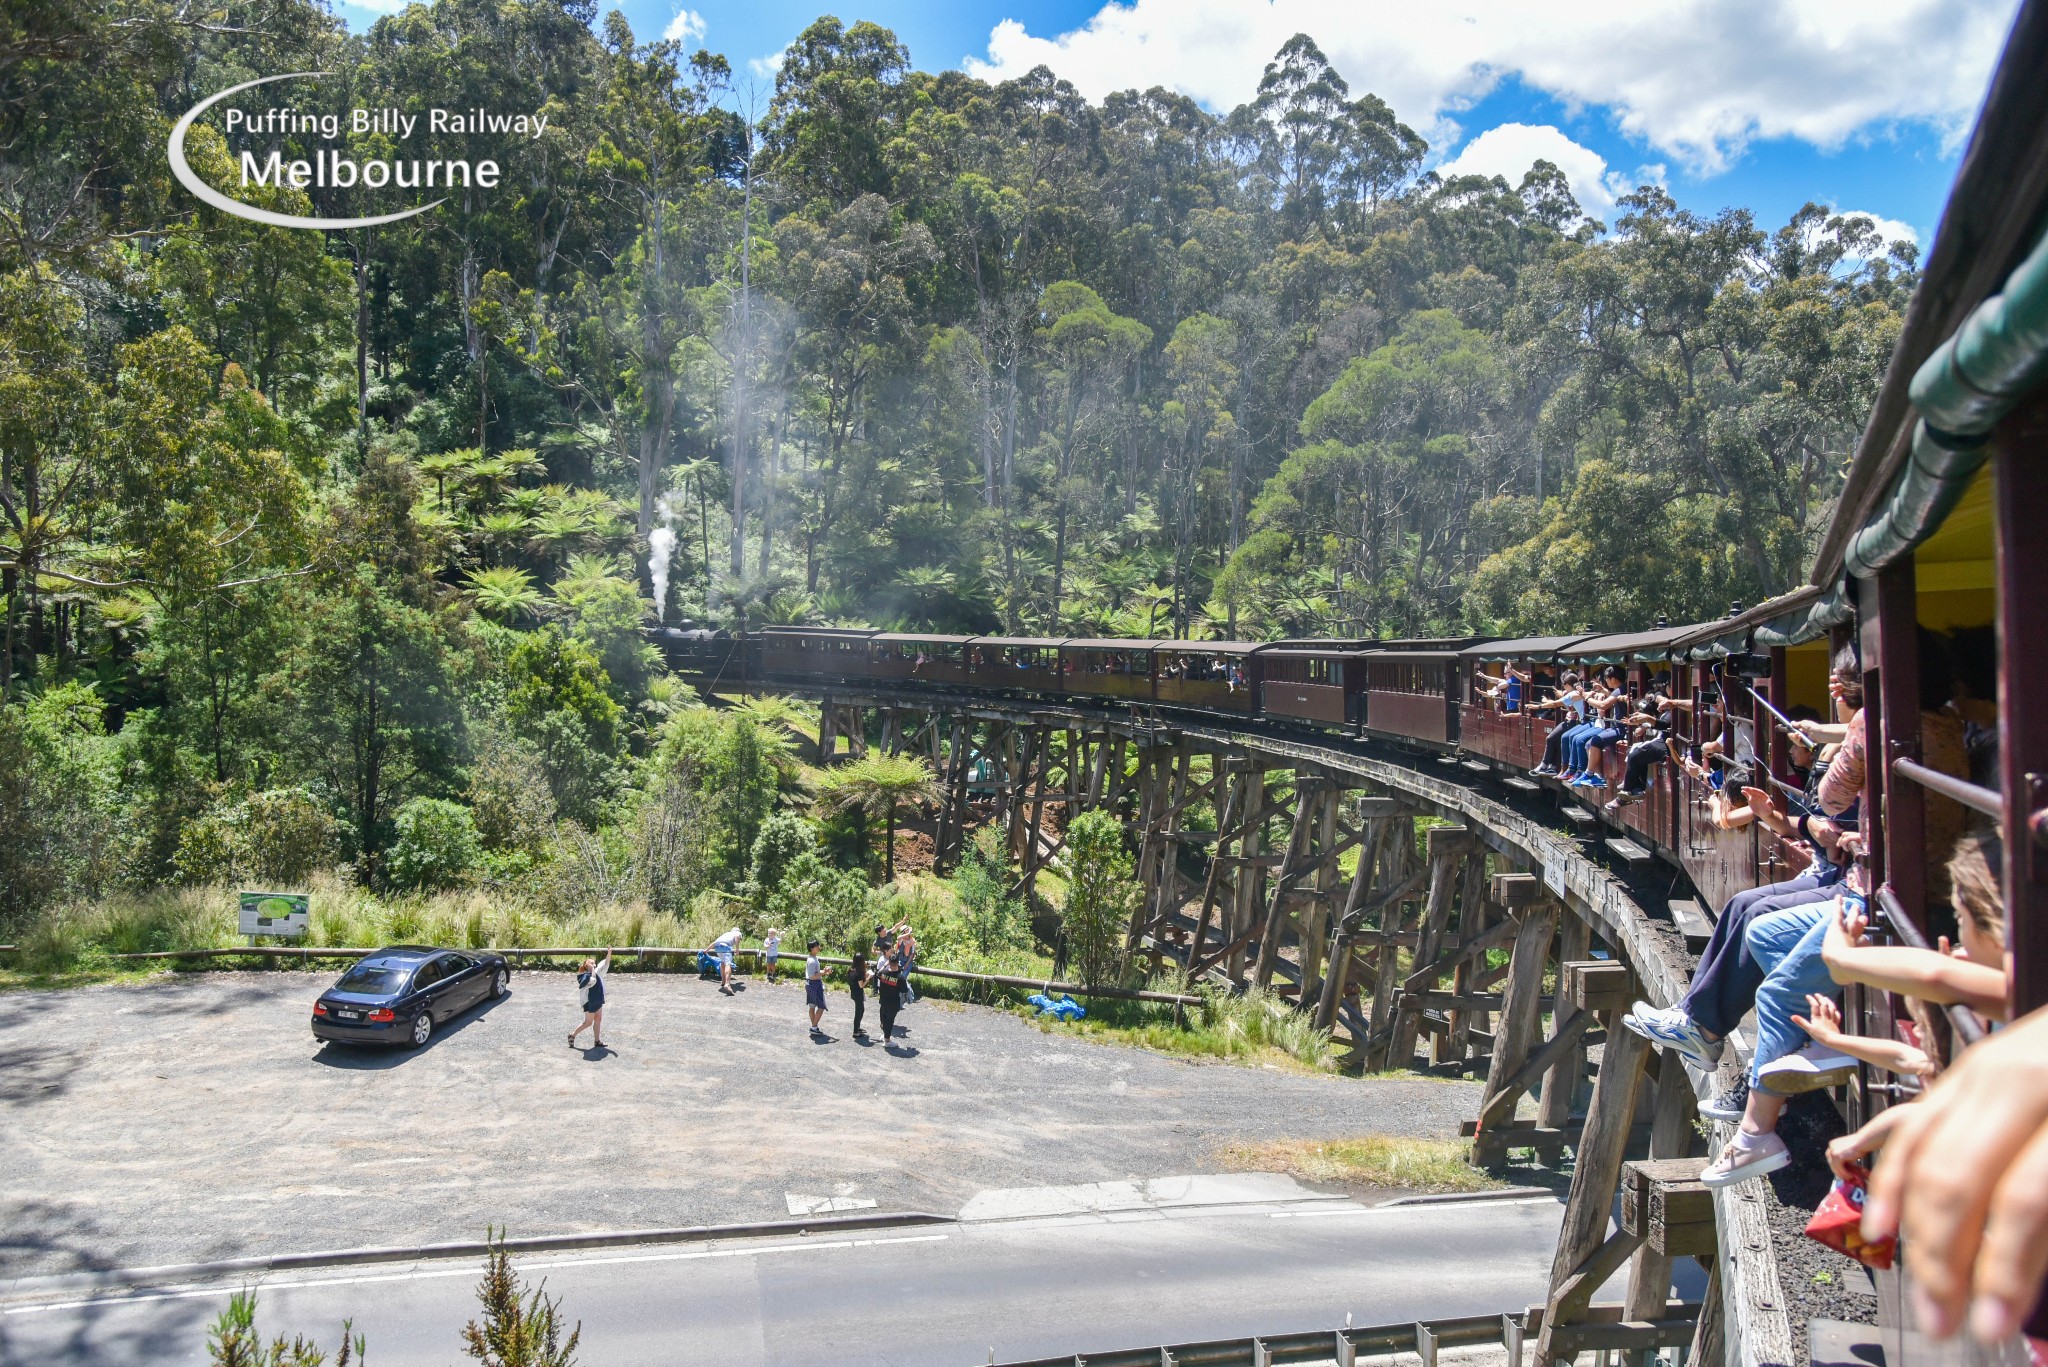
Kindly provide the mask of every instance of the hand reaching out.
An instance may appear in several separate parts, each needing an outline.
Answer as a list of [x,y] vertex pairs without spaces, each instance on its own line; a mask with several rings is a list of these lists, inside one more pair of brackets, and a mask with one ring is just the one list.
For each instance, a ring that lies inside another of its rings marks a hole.
[[1914,1105],[1898,1108],[1902,1113],[1871,1182],[1863,1220],[1865,1237],[1877,1239],[1902,1231],[1910,1248],[1921,1328],[1938,1338],[1952,1335],[1967,1318],[1976,1337],[1989,1344],[2010,1337],[2032,1309],[2048,1266],[2048,1009],[2041,1009],[1967,1050],[1957,1063]]
[[1839,1008],[1831,998],[1816,993],[1808,995],[1808,1012],[1807,1016],[1793,1015],[1790,1020],[1818,1043],[1830,1047],[1837,1047],[1844,1034]]

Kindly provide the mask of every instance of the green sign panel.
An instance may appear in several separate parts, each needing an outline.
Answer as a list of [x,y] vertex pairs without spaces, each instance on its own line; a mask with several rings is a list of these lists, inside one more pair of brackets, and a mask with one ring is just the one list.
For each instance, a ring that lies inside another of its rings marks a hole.
[[301,893],[245,892],[239,893],[239,930],[245,936],[275,936],[302,939],[307,933],[309,922],[309,895]]

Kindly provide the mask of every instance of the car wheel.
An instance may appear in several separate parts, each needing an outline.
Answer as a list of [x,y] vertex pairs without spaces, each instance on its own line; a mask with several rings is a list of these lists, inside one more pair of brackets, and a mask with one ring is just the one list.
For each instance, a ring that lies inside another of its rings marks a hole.
[[504,996],[509,989],[509,973],[507,969],[499,968],[494,975],[490,992],[491,998],[495,1000]]
[[430,1010],[422,1009],[413,1017],[409,1034],[409,1045],[414,1048],[423,1047],[431,1037],[433,1026],[433,1020]]

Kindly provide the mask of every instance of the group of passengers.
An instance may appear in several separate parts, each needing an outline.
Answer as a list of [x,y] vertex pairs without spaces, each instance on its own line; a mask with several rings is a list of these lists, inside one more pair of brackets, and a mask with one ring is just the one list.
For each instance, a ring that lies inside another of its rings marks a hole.
[[1158,677],[1163,680],[1220,683],[1225,684],[1231,693],[1239,692],[1248,686],[1241,664],[1226,657],[1183,654],[1166,655],[1158,668]]
[[[1619,666],[1551,678],[1506,667],[1499,678],[1475,678],[1476,692],[1502,711],[1556,715],[1538,774],[1597,791],[1602,750],[1627,740],[1625,770],[1609,814],[1642,797],[1654,767],[1667,762],[1706,790],[1710,822],[1724,831],[1761,826],[1803,867],[1794,877],[1735,895],[1723,909],[1685,997],[1668,1009],[1637,1002],[1622,1024],[1706,1074],[1715,1073],[1742,1018],[1754,1012],[1754,1048],[1738,1079],[1699,1104],[1700,1113],[1736,1127],[1701,1175],[1711,1188],[1756,1180],[1792,1162],[1777,1124],[1790,1096],[1845,1084],[1860,1065],[1894,1077],[1913,1104],[1894,1105],[1828,1147],[1827,1162],[1847,1182],[1881,1151],[1864,1210],[1864,1235],[1879,1240],[1903,1228],[1912,1243],[1921,1327],[1943,1335],[1967,1323],[1986,1342],[2009,1338],[2033,1312],[2032,1334],[2048,1328],[2039,1292],[2048,1273],[2048,1009],[2010,1024],[2012,960],[2005,942],[2004,853],[1995,829],[1940,792],[1922,793],[1933,911],[1946,907],[1955,925],[1931,950],[1874,943],[1860,805],[1870,765],[1859,660],[1845,648],[1830,671],[1831,717],[1797,706],[1778,715],[1786,752],[1781,781],[1759,757],[1748,722],[1729,719],[1715,688],[1702,691],[1697,727],[1677,725],[1694,704],[1671,696],[1668,674],[1635,691]],[[1919,632],[1920,762],[1985,787],[1997,786],[1996,645],[1989,631]],[[1852,984],[1903,1003],[1895,1038],[1867,1038],[1846,1025],[1840,996]],[[1993,1033],[1965,1051],[1949,1012],[1969,1012]],[[1680,731],[1727,736],[1686,747]]]
[[1658,673],[1644,690],[1636,688],[1619,666],[1609,665],[1595,675],[1566,670],[1553,684],[1544,673],[1525,674],[1509,663],[1500,677],[1479,686],[1480,695],[1495,702],[1503,712],[1549,713],[1559,720],[1548,736],[1542,761],[1531,772],[1538,777],[1555,777],[1570,786],[1596,791],[1609,787],[1597,756],[1624,740],[1629,744],[1620,788],[1606,805],[1610,814],[1645,797],[1652,767],[1671,758],[1670,742],[1680,714],[1692,711],[1692,701],[1673,696],[1669,671]]
[[[1637,1002],[1621,1023],[1705,1074],[1717,1070],[1743,1016],[1754,1012],[1754,1048],[1740,1079],[1699,1104],[1701,1114],[1736,1126],[1700,1177],[1711,1188],[1752,1181],[1786,1166],[1793,1158],[1776,1128],[1790,1096],[1847,1083],[1860,1065],[1894,1077],[1913,1102],[1891,1106],[1827,1148],[1827,1162],[1844,1181],[1861,1181],[1861,1164],[1882,1151],[1865,1207],[1865,1236],[1883,1238],[1904,1225],[1912,1243],[1922,1327],[1943,1335],[1968,1322],[1988,1342],[2010,1337],[2034,1306],[2048,1263],[2048,1010],[2006,1027],[2012,1000],[2012,960],[2005,941],[2002,843],[1993,825],[1939,792],[1923,791],[1931,908],[1951,911],[1955,930],[1928,949],[1873,943],[1866,850],[1857,817],[1870,761],[1860,673],[1853,651],[1843,651],[1830,676],[1833,718],[1784,713],[1792,782],[1747,782],[1748,766],[1712,745],[1681,765],[1712,788],[1715,823],[1730,830],[1754,823],[1773,833],[1805,868],[1792,878],[1737,894],[1723,909],[1684,998],[1668,1009]],[[1976,633],[1949,638],[1923,630],[1919,641],[1922,763],[1958,778],[1991,779],[1997,748],[1993,647]],[[1849,985],[1899,998],[1905,1008],[1893,1038],[1865,1037],[1846,1025],[1840,996]],[[1961,1008],[1994,1033],[1965,1052],[1949,1012]]]

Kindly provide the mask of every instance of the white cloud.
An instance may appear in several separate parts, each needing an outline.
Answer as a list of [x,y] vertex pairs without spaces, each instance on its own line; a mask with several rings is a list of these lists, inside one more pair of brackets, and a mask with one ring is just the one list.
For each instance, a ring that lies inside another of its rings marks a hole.
[[1918,245],[1921,241],[1921,233],[1912,226],[1902,221],[1855,209],[1837,209],[1832,211],[1842,217],[1862,217],[1871,219],[1877,231],[1887,244],[1899,240],[1906,240]]
[[1896,122],[1922,122],[1958,139],[1974,113],[2014,10],[2014,0],[1594,0],[1572,5],[1521,0],[1462,0],[1402,5],[1356,0],[1132,0],[1107,4],[1084,27],[1052,38],[1034,35],[1013,19],[992,30],[986,58],[967,62],[969,72],[991,79],[1011,78],[1044,63],[1092,98],[1132,86],[1167,85],[1221,111],[1249,99],[1269,57],[1296,31],[1313,36],[1356,92],[1379,93],[1408,121],[1440,144],[1456,133],[1448,118],[1512,75],[1572,107],[1605,106],[1628,133],[1699,173],[1720,171],[1754,138],[1792,137],[1826,149]]
[[1517,186],[1536,160],[1549,160],[1563,172],[1579,205],[1587,215],[1611,224],[1616,198],[1634,188],[1620,173],[1610,171],[1605,157],[1569,138],[1555,126],[1506,123],[1479,134],[1437,169],[1445,178],[1463,175],[1502,176],[1510,186]]
[[410,0],[343,0],[344,7],[365,11],[373,15],[382,16],[396,14],[405,9]]
[[760,79],[771,81],[778,75],[790,49],[786,47],[773,53],[749,59],[747,65],[751,72]]
[[698,11],[683,7],[675,14],[662,33],[663,40],[681,42],[686,48],[701,41],[707,32],[707,21]]

